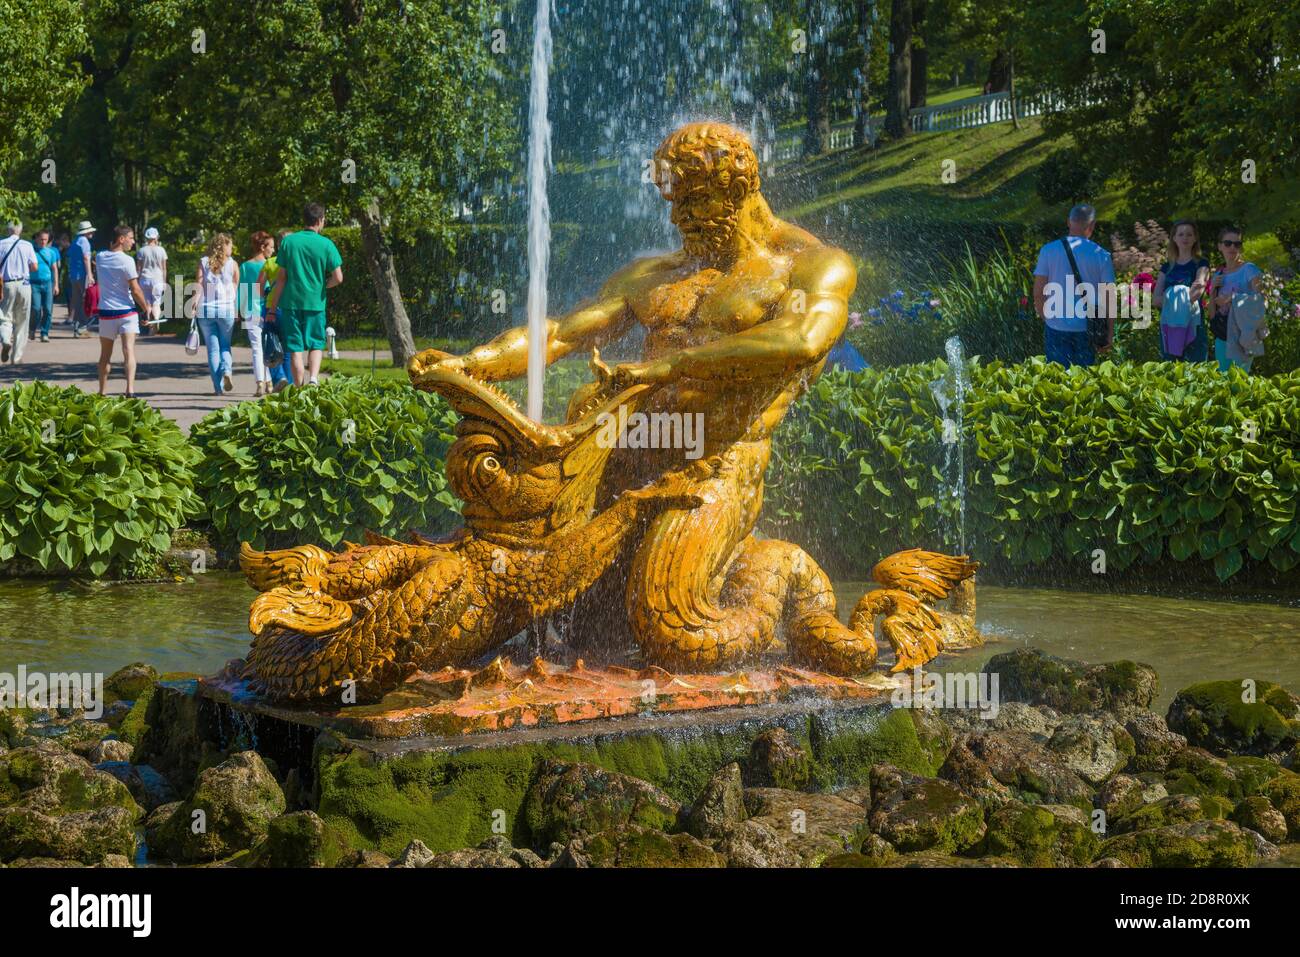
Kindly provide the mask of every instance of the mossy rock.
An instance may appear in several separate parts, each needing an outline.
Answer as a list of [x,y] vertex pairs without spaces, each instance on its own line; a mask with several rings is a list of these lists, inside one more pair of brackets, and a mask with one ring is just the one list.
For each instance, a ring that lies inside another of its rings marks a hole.
[[125,701],[134,701],[147,691],[153,688],[160,676],[156,669],[145,663],[137,662],[124,666],[104,680],[104,689],[107,703],[120,700]]
[[139,744],[148,726],[147,717],[149,706],[155,691],[155,686],[151,685],[134,697],[131,709],[122,720],[116,732],[119,738],[133,745]]
[[31,708],[0,708],[0,744],[8,748],[19,747],[18,741],[26,735],[29,723],[33,713]]
[[748,757],[743,766],[743,782],[747,787],[773,787],[794,790],[799,790],[808,785],[810,778],[810,764],[808,751],[785,729],[779,727],[766,730],[757,736],[752,744]]
[[1270,755],[1287,753],[1300,742],[1300,698],[1278,685],[1265,681],[1254,682],[1252,701],[1244,700],[1250,687],[1244,680],[1226,680],[1200,683],[1180,690],[1168,709],[1167,722],[1170,728],[1186,737],[1190,745],[1204,748],[1218,754]]
[[869,818],[871,829],[901,851],[935,850],[950,853],[967,850],[977,845],[985,835],[984,812],[978,803],[947,781],[917,776],[886,765],[878,765],[871,773],[872,806]]
[[1268,783],[1264,790],[1264,794],[1270,802],[1283,816],[1286,823],[1288,841],[1300,841],[1300,775],[1290,772],[1285,772]]
[[172,808],[171,812],[164,815],[161,807],[150,819],[148,839],[152,852],[167,859],[184,862],[211,862],[250,849],[268,834],[270,822],[285,813],[285,799],[280,787],[259,755],[253,751],[244,751],[201,773],[190,797]]
[[564,763],[548,761],[541,766],[525,800],[523,816],[535,847],[546,847],[555,842],[563,843],[578,835],[612,831],[632,825],[664,831],[675,830],[681,809],[667,794],[643,780],[583,763]]
[[634,825],[630,825],[584,837],[565,852],[571,857],[585,858],[586,866],[599,867],[666,868],[717,868],[726,866],[725,859],[707,845],[687,833],[668,834],[656,829]]
[[1224,797],[1235,803],[1247,797],[1262,793],[1273,779],[1291,773],[1278,765],[1265,759],[1243,756],[1220,758],[1201,748],[1190,747],[1174,754],[1164,775],[1169,794],[1188,794]]
[[1288,840],[1289,828],[1285,815],[1275,807],[1267,797],[1260,795],[1243,799],[1234,809],[1230,817],[1233,822],[1260,833],[1264,838],[1275,844]]
[[1103,842],[1097,858],[1116,858],[1131,867],[1184,868],[1204,867],[1249,867],[1270,854],[1271,846],[1257,834],[1228,821],[1218,820],[1196,820],[1114,836]]
[[282,815],[270,821],[265,840],[259,849],[259,862],[271,867],[334,867],[345,857],[344,845],[338,834],[312,811],[300,811]]
[[1029,805],[1017,802],[990,812],[982,853],[995,856],[1010,857],[1027,866],[1037,867],[1082,866],[1091,862],[1102,840],[1088,827],[1039,805]]
[[1143,806],[1115,820],[1111,825],[1112,833],[1123,833],[1169,826],[1175,824],[1199,820],[1220,820],[1228,818],[1233,809],[1233,802],[1225,797],[1214,795],[1175,794]]
[[981,672],[998,676],[1000,700],[1017,701],[1046,706],[1065,713],[1084,713],[1099,710],[1117,710],[1148,707],[1158,695],[1159,680],[1155,669],[1148,665],[1125,660],[1094,665],[1048,655],[1038,649],[1019,649],[992,657]]
[[933,778],[942,762],[941,753],[944,749],[927,722],[925,742],[918,732],[913,709],[900,708],[876,711],[846,713],[830,711],[813,714],[810,731],[810,742],[813,754],[812,784],[819,789],[869,783],[872,767],[877,764],[890,764],[898,769]]

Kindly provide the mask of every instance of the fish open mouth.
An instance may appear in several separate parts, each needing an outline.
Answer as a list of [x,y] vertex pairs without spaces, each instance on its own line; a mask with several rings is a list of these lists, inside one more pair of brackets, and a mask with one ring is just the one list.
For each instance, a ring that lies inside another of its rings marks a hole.
[[604,421],[604,414],[617,414],[620,406],[634,407],[641,395],[652,387],[645,385],[634,385],[611,396],[601,389],[595,390],[574,413],[572,421],[561,425],[549,425],[532,420],[507,393],[499,387],[466,371],[434,365],[425,371],[411,374],[412,386],[442,395],[462,418],[480,420],[501,429],[518,442],[537,451],[554,450],[561,452],[571,447]]

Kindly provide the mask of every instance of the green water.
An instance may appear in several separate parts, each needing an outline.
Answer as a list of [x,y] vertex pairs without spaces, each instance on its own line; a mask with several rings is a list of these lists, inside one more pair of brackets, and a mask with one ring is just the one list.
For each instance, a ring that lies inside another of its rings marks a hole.
[[[934,666],[937,671],[977,671],[991,656],[1019,647],[1036,647],[1054,655],[1091,662],[1132,659],[1154,666],[1161,678],[1160,696],[1154,707],[1163,712],[1179,689],[1200,681],[1246,677],[1277,682],[1300,694],[1300,607],[1276,604],[1132,595],[1111,595],[1051,589],[1003,588],[982,585],[977,592],[977,621],[989,640],[985,646],[939,659]],[[843,615],[867,586],[846,583],[836,586]]]
[[[1180,687],[1207,679],[1248,677],[1276,681],[1300,693],[1300,608],[1276,604],[1197,600],[1144,596],[1115,596],[1047,589],[1012,589],[983,586],[978,593],[980,626],[991,637],[986,647],[939,659],[938,670],[977,670],[993,654],[1020,646],[1039,647],[1052,654],[1096,662],[1129,657],[1153,665],[1161,675],[1161,710]],[[164,671],[212,672],[247,649],[247,607],[253,593],[237,573],[211,572],[185,584],[79,588],[66,582],[0,581],[0,671],[12,673],[21,663],[31,670],[111,671],[126,663],[141,659]],[[859,582],[837,586],[843,617],[866,587]]]

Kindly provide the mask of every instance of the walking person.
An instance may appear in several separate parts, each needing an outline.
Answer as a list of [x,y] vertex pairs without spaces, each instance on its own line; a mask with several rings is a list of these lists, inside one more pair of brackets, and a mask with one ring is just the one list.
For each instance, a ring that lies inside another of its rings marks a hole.
[[321,233],[325,224],[325,208],[317,203],[308,203],[304,209],[303,218],[304,228],[284,238],[277,255],[276,301],[278,321],[286,352],[292,354],[293,379],[296,385],[317,384],[322,356],[326,345],[326,290],[343,283],[342,260],[335,244]]
[[[272,253],[267,258],[258,279],[259,286],[265,293],[263,322],[264,327],[275,331],[283,346],[284,334],[278,323],[278,301],[279,287],[276,281],[280,268],[273,248]],[[293,382],[292,355],[285,349],[281,361],[271,366],[269,371],[272,384],[271,391],[279,392]],[[283,230],[277,237],[281,246],[289,232]]]
[[139,282],[135,261],[129,253],[136,242],[133,228],[120,224],[114,229],[109,248],[97,254],[94,266],[99,279],[98,332],[101,348],[98,366],[99,394],[106,394],[114,343],[121,339],[126,385],[125,397],[134,398],[136,365],[135,342],[139,331],[140,316],[146,309],[147,303]]
[[1210,324],[1215,340],[1215,356],[1220,372],[1226,372],[1234,365],[1249,371],[1250,359],[1239,354],[1236,342],[1230,342],[1232,312],[1237,308],[1234,297],[1260,292],[1261,269],[1253,263],[1245,261],[1243,254],[1244,233],[1239,227],[1228,226],[1220,230],[1217,242],[1225,264],[1213,273],[1210,290],[1213,313]]
[[1178,220],[1171,229],[1166,262],[1161,265],[1152,297],[1153,304],[1162,310],[1160,328],[1160,350],[1163,359],[1202,362],[1208,359],[1208,334],[1201,314],[1200,301],[1207,287],[1210,271],[1209,261],[1201,255],[1198,231],[1192,220]]
[[209,243],[206,254],[199,262],[199,326],[207,345],[208,363],[215,394],[222,395],[234,391],[233,377],[232,341],[236,312],[237,282],[238,270],[232,256],[233,243],[229,234],[217,233]]
[[158,230],[154,227],[150,227],[145,230],[146,243],[137,252],[137,266],[139,273],[139,281],[147,303],[147,314],[142,320],[144,334],[156,333],[158,325],[165,321],[162,316],[162,305],[167,292],[167,252],[160,244]]
[[[1067,223],[1067,236],[1044,245],[1040,250],[1034,273],[1033,301],[1036,312],[1044,321],[1045,358],[1069,368],[1074,365],[1090,366],[1095,363],[1098,349],[1106,350],[1113,339],[1114,310],[1106,307],[1114,302],[1115,276],[1111,255],[1091,239],[1096,223],[1094,207],[1082,204],[1071,208]],[[1089,318],[1103,315],[1105,337],[1089,334]]]
[[61,256],[59,250],[52,245],[49,230],[42,229],[35,236],[35,250],[39,265],[37,271],[32,277],[32,331],[33,341],[38,333],[41,342],[48,342],[52,321],[54,302],[60,293],[60,274]]
[[269,233],[260,230],[253,233],[250,238],[250,257],[240,265],[239,302],[239,312],[250,344],[255,385],[255,397],[270,394],[272,387],[270,372],[264,362],[262,344],[264,300],[263,295],[262,275],[269,257],[275,253],[275,243]]
[[3,290],[0,294],[0,361],[16,364],[21,361],[28,334],[32,300],[31,280],[39,268],[37,256],[31,243],[21,238],[22,222],[15,221],[8,223],[8,237],[0,242],[0,279],[3,283]]
[[69,307],[71,315],[73,337],[81,337],[85,328],[89,323],[84,306],[86,287],[94,285],[96,280],[92,266],[93,257],[90,238],[95,234],[96,228],[88,221],[83,221],[78,224],[75,239],[69,249],[67,257],[69,276]]

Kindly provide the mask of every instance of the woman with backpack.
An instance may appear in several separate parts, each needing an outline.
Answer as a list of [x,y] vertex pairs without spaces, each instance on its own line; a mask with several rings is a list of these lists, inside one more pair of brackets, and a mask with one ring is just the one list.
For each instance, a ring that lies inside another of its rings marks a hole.
[[1166,261],[1160,268],[1152,296],[1153,304],[1161,310],[1160,335],[1160,350],[1163,359],[1193,362],[1203,362],[1208,360],[1208,336],[1201,312],[1201,299],[1208,285],[1211,264],[1201,254],[1198,232],[1194,223],[1184,219],[1174,223],[1170,232]]

